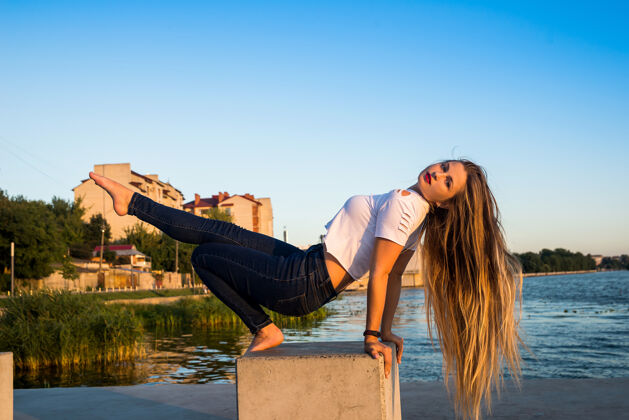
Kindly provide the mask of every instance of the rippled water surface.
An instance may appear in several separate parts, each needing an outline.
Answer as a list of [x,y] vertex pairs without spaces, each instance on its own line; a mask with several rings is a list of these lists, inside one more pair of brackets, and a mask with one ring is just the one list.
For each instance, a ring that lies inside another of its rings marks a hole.
[[[536,357],[523,350],[523,374],[525,378],[629,377],[629,271],[573,275],[524,278],[522,326],[525,341]],[[105,370],[68,373],[58,372],[41,372],[35,375],[16,375],[16,388],[51,386],[93,386],[150,383],[181,383],[234,382],[235,358],[244,352],[251,338],[247,329],[236,331],[195,331],[180,333],[173,337],[149,336],[147,340],[147,359],[141,362]],[[432,347],[428,336],[423,304],[424,300],[423,289],[403,289],[394,324],[394,331],[405,338],[405,347],[400,372],[402,382],[441,379],[441,357],[437,343]],[[362,340],[366,312],[366,292],[346,292],[328,305],[335,313],[314,327],[306,330],[284,329],[286,342],[331,341]]]

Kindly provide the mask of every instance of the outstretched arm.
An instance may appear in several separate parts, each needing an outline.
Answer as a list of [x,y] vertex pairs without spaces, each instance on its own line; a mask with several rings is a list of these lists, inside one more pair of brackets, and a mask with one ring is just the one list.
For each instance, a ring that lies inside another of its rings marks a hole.
[[[376,238],[371,263],[367,297],[367,310],[366,329],[373,330],[379,330],[383,317],[383,312],[387,295],[387,289],[389,276],[392,271],[396,261],[404,246],[383,238]],[[392,355],[391,356],[391,349],[380,342],[376,337],[370,336],[365,336],[365,351],[373,356],[372,357],[377,358],[379,353],[383,353],[385,360],[385,373],[388,378],[390,372]]]
[[381,332],[391,332],[393,320],[395,314],[400,295],[402,276],[404,271],[414,252],[411,250],[404,250],[399,256],[395,262],[393,269],[389,275],[387,288],[385,305],[381,325]]
[[388,341],[396,343],[397,355],[397,363],[400,364],[403,352],[403,338],[393,333],[392,328],[393,320],[399,300],[401,290],[402,276],[407,265],[414,253],[412,250],[405,250],[400,254],[395,263],[392,271],[389,275],[388,281],[386,298],[381,325],[381,337],[382,341]]

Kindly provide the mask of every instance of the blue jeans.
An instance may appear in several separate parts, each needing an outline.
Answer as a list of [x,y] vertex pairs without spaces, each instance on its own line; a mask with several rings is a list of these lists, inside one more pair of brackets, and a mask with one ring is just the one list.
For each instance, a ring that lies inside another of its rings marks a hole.
[[141,194],[134,193],[127,212],[156,227],[174,239],[184,243],[199,244],[192,254],[192,263],[196,272],[210,291],[230,308],[240,317],[253,334],[272,322],[260,305],[282,314],[295,316],[306,315],[334,299],[337,295],[326,268],[322,244],[315,245],[304,251],[287,243],[265,235],[247,230],[230,223],[201,217],[157,203]]

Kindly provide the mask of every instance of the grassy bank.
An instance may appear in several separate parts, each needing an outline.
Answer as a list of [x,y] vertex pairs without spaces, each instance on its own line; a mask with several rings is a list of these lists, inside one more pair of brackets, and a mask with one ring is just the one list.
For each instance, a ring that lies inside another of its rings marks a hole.
[[103,300],[138,299],[162,297],[190,296],[202,293],[203,287],[199,287],[195,289],[186,288],[176,289],[139,290],[135,291],[119,291],[111,292],[93,293],[97,298]]
[[[106,304],[99,294],[75,294],[64,292],[41,292],[32,294],[3,299],[4,308],[0,317],[0,350],[13,352],[16,366],[21,369],[34,369],[46,367],[74,367],[96,363],[115,363],[135,360],[143,355],[143,338],[145,330],[199,328],[246,329],[244,323],[216,297],[210,296],[199,299],[183,299],[171,304],[148,305],[144,304]],[[269,315],[280,328],[305,328],[310,327],[328,316],[330,311],[325,307],[303,317],[286,316],[270,311]]]
[[[200,286],[194,289],[189,288],[169,289],[134,290],[122,291],[104,291],[98,292],[94,291],[86,292],[67,292],[70,293],[79,294],[88,296],[92,296],[100,300],[108,301],[126,299],[143,299],[148,298],[171,297],[198,295],[204,293],[204,288]],[[0,294],[0,308],[6,306],[9,296],[3,295]],[[23,292],[17,292],[15,296],[31,295],[31,291]],[[43,293],[40,291],[36,293]]]
[[[119,306],[128,308],[141,320],[145,328],[175,329],[188,328],[245,328],[244,324],[238,316],[217,298],[212,295],[198,300],[188,299],[183,299],[171,304],[163,305],[124,304]],[[327,317],[330,313],[327,308],[323,307],[316,311],[303,317],[297,317],[282,315],[271,311],[267,311],[275,324],[280,328],[287,327],[291,328],[308,327]]]
[[106,363],[132,360],[142,355],[141,341],[143,336],[142,323],[132,313],[116,306],[107,306],[101,301],[92,296],[66,293],[41,293],[8,298],[4,302],[4,313],[0,319],[0,351],[13,351],[16,367],[23,369],[34,369],[50,366],[67,367],[96,363]]

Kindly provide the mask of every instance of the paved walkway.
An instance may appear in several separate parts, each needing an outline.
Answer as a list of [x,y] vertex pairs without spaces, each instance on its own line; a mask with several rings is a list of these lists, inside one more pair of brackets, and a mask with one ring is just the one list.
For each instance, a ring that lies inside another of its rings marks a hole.
[[[236,389],[234,384],[173,385],[143,385],[123,387],[27,389],[14,391],[14,420],[39,419],[106,419],[125,420],[148,419],[152,420],[195,419],[215,420],[236,419]],[[520,392],[510,385],[495,404],[492,419],[629,419],[629,378],[608,379],[549,379],[524,381]],[[402,412],[404,420],[425,419],[454,419],[453,412],[442,383],[438,382],[401,383]]]

